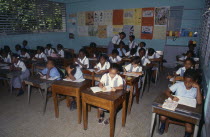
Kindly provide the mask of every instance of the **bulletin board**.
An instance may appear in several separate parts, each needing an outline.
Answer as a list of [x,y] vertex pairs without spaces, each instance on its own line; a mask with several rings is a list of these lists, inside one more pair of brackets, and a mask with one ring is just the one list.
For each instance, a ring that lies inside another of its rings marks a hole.
[[165,39],[166,37],[166,30],[170,7],[151,7],[149,8],[145,8],[123,9],[108,10],[94,11],[90,11],[82,12],[71,14],[69,16],[68,22],[72,24],[70,29],[70,33],[77,33],[78,37],[79,36],[89,37],[92,36],[100,38],[105,38],[112,37],[120,32],[125,32],[127,36],[131,35],[135,35],[137,37],[135,38],[148,39]]

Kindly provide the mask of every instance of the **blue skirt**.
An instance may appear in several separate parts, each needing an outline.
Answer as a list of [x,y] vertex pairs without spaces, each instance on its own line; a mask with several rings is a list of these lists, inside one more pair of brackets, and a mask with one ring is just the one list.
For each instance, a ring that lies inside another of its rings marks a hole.
[[13,88],[21,88],[22,86],[22,82],[27,79],[28,79],[30,75],[30,72],[27,68],[26,71],[22,72],[20,76],[16,77],[12,80],[12,84]]

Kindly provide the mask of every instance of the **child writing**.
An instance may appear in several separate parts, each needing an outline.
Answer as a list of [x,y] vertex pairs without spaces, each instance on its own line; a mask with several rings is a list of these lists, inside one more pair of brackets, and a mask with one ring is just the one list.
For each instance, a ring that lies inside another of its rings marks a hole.
[[112,52],[111,57],[110,55],[109,59],[111,63],[115,63],[120,64],[122,59],[119,55],[119,54],[118,50],[114,49]]
[[140,66],[141,60],[141,58],[139,57],[134,57],[131,62],[131,63],[127,65],[124,69],[124,74],[129,73],[137,74],[138,75],[142,75],[142,67]]
[[[192,69],[188,69],[184,74],[184,82],[175,83],[175,84],[170,87],[170,88],[165,91],[165,94],[173,100],[178,102],[179,98],[175,96],[188,97],[186,98],[196,99],[197,103],[198,104],[202,104],[202,97],[200,89],[200,86],[197,84],[196,79],[196,71]],[[183,137],[191,137],[191,135],[193,131],[193,125],[189,123],[185,123],[185,136]],[[163,115],[161,116],[160,117],[161,125],[159,129],[159,134],[163,134],[165,129],[165,122],[169,118]],[[176,96],[170,95],[173,93],[175,93]]]
[[24,95],[24,92],[22,88],[23,80],[27,79],[30,75],[30,72],[26,67],[23,61],[21,61],[19,57],[16,55],[15,54],[12,58],[12,61],[13,65],[11,66],[11,70],[17,70],[21,71],[21,72],[20,76],[14,78],[12,82],[13,89],[14,88],[19,90],[19,91],[17,95],[18,96],[22,95],[23,93]]
[[76,59],[74,60],[76,64],[78,64],[80,68],[83,68],[88,69],[89,67],[89,60],[86,56],[86,51],[84,49],[80,49],[79,53],[79,57],[78,58],[74,58]]
[[47,44],[46,47],[45,51],[44,51],[47,56],[51,56],[52,53],[55,53],[54,49],[52,49],[52,45],[51,44]]
[[[115,92],[117,90],[122,90],[123,88],[123,81],[122,77],[118,75],[119,69],[119,65],[117,64],[112,64],[109,70],[109,73],[104,74],[101,79],[99,85],[99,87],[105,91],[107,91],[109,87],[111,89],[108,91]],[[105,120],[104,119],[104,111],[101,109],[99,109],[100,115],[100,117],[98,121],[100,123],[104,123],[105,125],[109,124],[109,118]]]
[[125,44],[122,40],[119,44],[119,48],[117,48],[117,49],[119,53],[119,55],[120,57],[125,56],[126,52],[125,48]]
[[96,74],[103,74],[108,72],[110,67],[110,64],[107,60],[107,55],[103,54],[101,54],[99,58],[99,62],[94,68],[96,72]]
[[135,36],[134,35],[130,35],[129,37],[129,41],[128,46],[129,44],[129,50],[134,49],[132,48],[137,48],[138,44],[133,40],[135,40]]
[[44,53],[44,48],[43,47],[39,47],[37,50],[37,53],[33,59],[37,61],[43,61],[47,62],[47,60],[48,60],[46,55]]
[[57,52],[59,57],[64,58],[64,53],[63,46],[60,44],[58,44],[57,47]]
[[27,53],[27,49],[23,48],[22,50],[21,48],[21,52],[20,57],[24,59],[30,59],[30,55]]

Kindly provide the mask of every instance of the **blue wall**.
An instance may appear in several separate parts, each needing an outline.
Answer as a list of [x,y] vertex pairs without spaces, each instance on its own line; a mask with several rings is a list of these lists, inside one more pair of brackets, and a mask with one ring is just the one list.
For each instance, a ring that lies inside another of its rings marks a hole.
[[[70,13],[76,13],[82,11],[93,11],[102,10],[117,9],[140,8],[149,7],[172,6],[183,6],[188,9],[194,9],[203,8],[204,0],[76,0],[74,3],[74,0],[52,0],[59,2],[66,2],[67,12],[67,20]],[[64,45],[64,47],[76,49],[78,51],[82,46],[89,45],[89,43],[94,41],[99,45],[107,45],[111,38],[103,39],[96,37],[79,37],[75,34],[75,39],[68,39],[69,28],[71,27],[70,23],[67,23],[67,33],[52,33],[36,34],[16,35],[4,36],[0,36],[0,46],[6,45],[10,45],[14,49],[14,44],[21,44],[24,39],[28,40],[30,47],[34,48],[39,45],[46,45],[47,43],[51,43],[55,46],[58,42]],[[185,10],[183,16],[182,27],[187,28],[192,28],[196,27],[200,25],[200,20],[184,20],[187,19],[199,19],[201,15],[201,10]],[[137,42],[144,41],[146,42],[148,47],[152,47],[158,50],[163,50],[164,46],[166,42],[165,40],[146,40],[136,39]],[[175,45],[187,45],[188,41],[192,39],[198,40],[198,38],[179,38],[175,41],[168,39],[166,44]]]

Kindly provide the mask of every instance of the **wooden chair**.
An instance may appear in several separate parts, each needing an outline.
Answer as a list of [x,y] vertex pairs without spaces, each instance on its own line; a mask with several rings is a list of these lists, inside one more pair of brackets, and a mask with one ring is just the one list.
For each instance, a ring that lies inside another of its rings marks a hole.
[[83,69],[82,71],[84,75],[85,80],[86,79],[90,79],[92,82],[91,81],[93,87],[94,85],[95,87],[95,77],[94,79],[95,73],[90,71],[86,69]]

